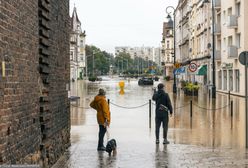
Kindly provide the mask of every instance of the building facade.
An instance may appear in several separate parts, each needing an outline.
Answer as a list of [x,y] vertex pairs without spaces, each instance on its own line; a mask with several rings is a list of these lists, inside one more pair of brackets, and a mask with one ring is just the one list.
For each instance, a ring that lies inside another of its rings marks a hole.
[[123,52],[126,53],[130,54],[130,56],[133,60],[135,57],[139,57],[142,58],[146,60],[154,61],[154,47],[129,47],[125,46],[121,47],[122,46],[118,46],[116,47],[115,48],[115,54],[116,56]]
[[[247,51],[248,47],[248,43],[244,40],[248,37],[248,32],[245,28],[248,24],[245,20],[248,14],[244,11],[248,8],[248,2],[244,0],[216,0],[212,1],[198,0],[180,0],[176,9],[176,39],[176,57],[179,62],[183,63],[188,61],[188,63],[195,62],[199,68],[203,65],[207,65],[207,70],[206,74],[197,75],[197,72],[192,73],[187,70],[185,74],[181,74],[180,77],[186,80],[196,81],[202,84],[213,84],[213,75],[215,76],[215,84],[217,91],[227,93],[230,91],[233,94],[243,96],[245,92],[244,87],[245,83],[244,66],[240,64],[238,60],[239,54],[243,51]],[[215,67],[215,72],[213,73],[213,60]],[[212,7],[213,4],[214,10]]]
[[168,22],[164,22],[163,25],[163,29],[161,45],[162,45],[161,56],[161,64],[164,70],[164,76],[169,76],[172,78],[174,77],[173,73],[174,65],[174,37],[173,26],[173,22],[171,18],[170,18]]
[[24,1],[1,1],[0,6],[1,12],[0,25],[0,60],[1,64],[0,69],[0,149],[0,165],[5,164],[11,165],[20,164],[38,164],[42,167],[51,167],[63,154],[70,144],[70,113],[67,89],[70,81],[69,74],[69,10],[69,0],[55,0],[51,1],[45,0],[26,0]]
[[248,44],[247,42],[248,32],[247,28],[248,24],[245,19],[248,15],[247,11],[244,11],[248,9],[248,2],[245,0],[230,0],[226,1],[222,0],[216,0],[215,7],[216,29],[217,31],[219,27],[219,34],[216,38],[216,51],[221,54],[221,61],[217,64],[216,69],[217,69],[216,74],[216,82],[217,80],[216,86],[219,91],[227,92],[229,91],[234,94],[241,95],[245,95],[245,71],[244,66],[240,64],[238,59],[239,55],[242,51],[248,51]]
[[85,45],[86,35],[85,31],[82,31],[81,27],[81,23],[79,19],[77,14],[76,7],[74,7],[71,19],[71,25],[70,44],[70,76],[71,80],[83,79],[84,76],[86,76],[86,56]]

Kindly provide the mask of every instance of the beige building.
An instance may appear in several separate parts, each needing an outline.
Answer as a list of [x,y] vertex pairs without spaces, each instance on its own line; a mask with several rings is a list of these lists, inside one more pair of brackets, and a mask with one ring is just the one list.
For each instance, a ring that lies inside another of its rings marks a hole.
[[[190,53],[189,40],[190,36],[189,29],[189,18],[191,9],[189,3],[190,3],[189,0],[179,0],[179,2],[176,9],[175,10],[175,43],[176,47],[175,48],[176,52],[175,57],[176,55],[176,61],[177,63],[181,63],[186,61],[190,59]],[[189,80],[190,77],[186,70],[184,73],[176,74],[176,78],[179,80],[183,79],[185,80]]]
[[142,58],[146,60],[154,61],[154,47],[134,47],[122,46],[119,46],[115,47],[115,56],[116,56],[123,52],[123,53],[127,53],[131,55],[130,56],[133,60],[135,57],[139,57]]
[[169,19],[168,22],[164,22],[163,25],[163,29],[161,45],[162,45],[161,56],[161,64],[164,69],[164,76],[171,76],[169,77],[173,78],[174,58],[173,60],[174,52],[174,41],[173,26],[174,22],[173,22],[172,18],[167,18]]
[[240,64],[238,59],[239,55],[242,51],[248,51],[248,43],[246,39],[248,38],[248,29],[247,31],[248,22],[244,19],[248,17],[248,11],[244,11],[248,9],[248,0],[216,0],[215,8],[216,8],[215,12],[216,16],[216,29],[220,26],[220,31],[218,36],[216,36],[216,51],[221,53],[221,61],[217,63],[216,70],[216,82],[217,80],[216,86],[219,91],[227,92],[229,91],[234,94],[241,95],[245,95],[245,71],[244,66]]
[[[213,73],[212,68],[213,56],[213,38],[215,41],[215,50],[214,54],[215,62],[215,77],[216,81],[215,84],[217,91],[226,93],[230,91],[232,94],[244,96],[245,92],[245,71],[244,66],[240,64],[238,59],[240,52],[248,50],[248,42],[244,40],[248,38],[248,29],[247,31],[248,23],[244,20],[248,16],[248,12],[245,12],[245,9],[248,9],[248,0],[214,0],[214,24],[212,21],[212,0],[207,1],[203,0],[180,0],[176,9],[176,55],[177,60],[182,63],[188,60],[192,60],[197,64],[199,69],[202,65],[207,65],[207,73],[203,75],[197,75],[197,72],[193,73],[186,71],[186,73],[181,75],[181,78],[185,78],[186,80],[197,81],[203,84],[209,83],[213,84]],[[214,35],[213,37],[212,31],[214,31]]]
[[85,39],[86,35],[85,31],[82,31],[81,27],[81,23],[79,19],[76,11],[76,7],[74,7],[71,19],[71,23],[70,42],[70,79],[73,80],[82,79],[84,75],[85,76],[86,76],[86,72],[85,45]]

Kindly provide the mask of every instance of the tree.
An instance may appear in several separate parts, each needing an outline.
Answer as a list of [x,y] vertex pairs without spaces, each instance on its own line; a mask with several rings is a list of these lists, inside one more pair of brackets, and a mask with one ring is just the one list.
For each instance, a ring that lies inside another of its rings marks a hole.
[[[87,62],[88,73],[90,77],[91,76],[93,75],[93,70],[95,73],[95,75],[104,75],[108,74],[110,66],[114,59],[113,55],[109,53],[105,52],[107,51],[102,51],[98,48],[94,46],[88,46],[87,44],[86,48]],[[94,71],[93,68],[93,60],[94,62]],[[93,58],[93,51],[94,53],[94,61]]]

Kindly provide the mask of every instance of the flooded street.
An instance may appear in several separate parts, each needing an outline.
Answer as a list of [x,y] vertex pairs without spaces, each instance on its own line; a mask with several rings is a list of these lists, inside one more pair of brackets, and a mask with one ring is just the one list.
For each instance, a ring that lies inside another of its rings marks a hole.
[[[93,82],[79,81],[71,83],[71,96],[80,96],[80,102],[71,102],[71,146],[64,156],[63,155],[53,168],[64,167],[72,168],[119,167],[127,168],[140,167],[145,168],[178,167],[248,167],[247,152],[245,148],[245,103],[243,98],[230,96],[233,103],[233,117],[231,117],[231,110],[229,104],[228,96],[223,94],[218,93],[215,103],[209,98],[206,89],[202,88],[198,96],[191,97],[185,96],[182,90],[177,95],[173,95],[172,90],[172,82],[165,83],[167,92],[169,93],[174,109],[173,117],[170,118],[168,136],[170,143],[169,145],[155,144],[155,135],[154,118],[155,106],[152,102],[151,128],[149,128],[149,99],[151,99],[153,92],[152,88],[156,86],[159,82],[155,82],[153,86],[138,86],[138,80],[125,81],[125,95],[119,94],[120,89],[118,84],[121,80],[117,78],[110,81]],[[117,155],[109,157],[107,152],[97,152],[98,130],[98,125],[96,119],[96,110],[89,108],[89,104],[97,93],[100,87],[106,88],[107,92],[106,98],[110,100],[111,124],[105,139],[105,145],[108,139],[114,138],[117,142]],[[190,115],[190,100],[192,100],[192,118]],[[159,133],[162,135],[162,128]]]

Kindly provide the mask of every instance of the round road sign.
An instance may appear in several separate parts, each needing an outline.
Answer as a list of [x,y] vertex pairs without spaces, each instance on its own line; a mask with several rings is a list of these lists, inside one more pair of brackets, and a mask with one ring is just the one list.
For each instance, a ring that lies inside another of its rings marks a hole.
[[248,66],[248,52],[246,51],[244,51],[240,53],[239,58],[239,62],[243,65]]
[[190,68],[188,69],[192,72],[195,72],[196,71],[198,67],[196,63],[190,63],[188,68]]

